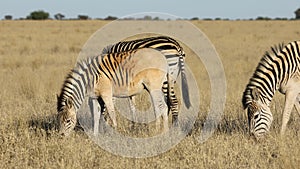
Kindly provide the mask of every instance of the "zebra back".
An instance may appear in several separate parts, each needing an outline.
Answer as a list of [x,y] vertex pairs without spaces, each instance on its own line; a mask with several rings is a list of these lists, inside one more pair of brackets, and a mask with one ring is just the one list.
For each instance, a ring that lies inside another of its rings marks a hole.
[[172,38],[165,36],[156,36],[158,37],[153,37],[145,38],[129,41],[122,41],[115,44],[111,45],[108,46],[103,49],[102,54],[111,53],[116,53],[142,48],[151,48],[156,49],[160,51],[165,55],[169,53],[170,56],[171,54],[180,56],[181,54],[184,58],[185,54],[182,48],[178,42]]

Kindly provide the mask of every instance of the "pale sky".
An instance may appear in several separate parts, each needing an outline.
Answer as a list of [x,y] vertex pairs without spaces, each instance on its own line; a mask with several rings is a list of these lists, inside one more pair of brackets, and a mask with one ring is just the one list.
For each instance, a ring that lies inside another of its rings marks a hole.
[[300,8],[300,0],[205,0],[145,0],[69,0],[0,0],[0,19],[4,18],[5,15],[11,15],[15,18],[25,17],[30,14],[30,12],[38,10],[43,10],[50,13],[50,17],[53,18],[55,14],[60,13],[64,14],[67,18],[77,18],[78,14],[87,15],[92,18],[104,18],[109,15],[114,16],[121,17],[135,13],[148,12],[161,12],[171,14],[183,18],[187,18],[189,19],[193,17],[206,18],[216,18],[243,19],[256,18],[259,16],[264,16],[273,18],[278,17],[295,18],[294,11],[298,8]]

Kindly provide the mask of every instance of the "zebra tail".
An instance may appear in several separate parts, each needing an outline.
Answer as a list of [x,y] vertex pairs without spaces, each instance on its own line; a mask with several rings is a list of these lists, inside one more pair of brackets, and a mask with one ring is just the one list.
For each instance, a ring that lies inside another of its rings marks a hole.
[[186,75],[184,65],[184,60],[183,56],[180,56],[179,60],[180,64],[181,77],[182,89],[182,95],[184,102],[184,103],[187,108],[190,108],[191,104],[189,94],[189,89]]

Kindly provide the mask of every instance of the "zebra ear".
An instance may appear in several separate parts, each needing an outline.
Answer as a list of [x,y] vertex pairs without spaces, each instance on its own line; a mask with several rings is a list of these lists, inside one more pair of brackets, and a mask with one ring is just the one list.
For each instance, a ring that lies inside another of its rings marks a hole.
[[73,106],[72,102],[70,98],[67,98],[66,101],[66,105],[68,109],[72,109],[73,107]]
[[260,95],[260,91],[256,88],[253,89],[251,95],[252,93],[253,100],[258,101]]

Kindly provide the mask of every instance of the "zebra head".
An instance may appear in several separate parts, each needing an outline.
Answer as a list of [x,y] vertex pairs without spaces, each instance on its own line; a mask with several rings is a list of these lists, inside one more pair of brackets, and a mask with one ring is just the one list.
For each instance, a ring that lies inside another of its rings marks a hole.
[[260,101],[258,96],[260,96],[255,92],[258,92],[258,90],[253,90],[252,92],[253,100],[248,104],[247,109],[248,121],[249,125],[249,129],[250,135],[254,136],[256,140],[258,140],[268,133],[273,120],[273,117],[269,107],[265,104]]
[[[59,133],[63,135],[69,135],[75,127],[76,123],[76,113],[75,108],[70,98],[65,99],[67,100],[62,101],[61,105],[62,105],[58,110],[57,118],[58,124]],[[59,97],[58,99],[58,103],[60,101]]]

